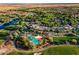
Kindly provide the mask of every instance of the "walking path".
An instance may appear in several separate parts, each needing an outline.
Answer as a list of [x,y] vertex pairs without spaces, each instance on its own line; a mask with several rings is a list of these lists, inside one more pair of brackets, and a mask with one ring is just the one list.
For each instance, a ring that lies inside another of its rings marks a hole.
[[63,46],[61,47],[66,46],[79,46],[77,45],[52,45],[39,49],[29,50],[25,51],[27,50],[20,50],[16,49],[16,51],[21,52],[31,53],[29,52],[34,53],[34,55],[37,55],[42,54],[43,51],[51,47],[56,47]]
[[[9,53],[13,51],[21,52],[30,53],[31,52],[35,54],[33,55],[38,55],[43,53],[41,52],[51,47],[54,47],[63,46],[61,47],[66,46],[79,46],[77,45],[50,45],[46,47],[39,49],[29,50],[25,51],[27,50],[19,50],[15,48],[13,44],[11,44],[5,45],[5,42],[1,45],[0,50],[0,55],[7,55]],[[11,41],[10,43],[12,43]]]

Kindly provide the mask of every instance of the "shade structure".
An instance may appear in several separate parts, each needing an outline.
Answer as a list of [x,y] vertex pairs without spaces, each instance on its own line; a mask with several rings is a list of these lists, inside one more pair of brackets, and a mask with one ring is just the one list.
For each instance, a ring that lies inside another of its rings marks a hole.
[[37,38],[39,40],[43,40],[42,36],[39,36],[39,35],[34,38]]

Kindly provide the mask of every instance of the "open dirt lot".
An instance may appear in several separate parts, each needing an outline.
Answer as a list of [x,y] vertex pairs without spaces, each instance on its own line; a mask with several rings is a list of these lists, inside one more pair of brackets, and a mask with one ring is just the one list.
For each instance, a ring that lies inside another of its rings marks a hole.
[[42,7],[57,7],[70,6],[79,6],[79,4],[0,4],[0,11],[4,11],[12,9],[15,9],[23,7],[27,8],[31,8]]

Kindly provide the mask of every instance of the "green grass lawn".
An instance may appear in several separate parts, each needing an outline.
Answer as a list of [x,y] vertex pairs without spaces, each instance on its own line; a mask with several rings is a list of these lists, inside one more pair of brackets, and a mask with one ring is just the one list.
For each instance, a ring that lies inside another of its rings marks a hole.
[[0,30],[0,46],[5,40],[6,36],[7,36],[9,31],[7,30]]
[[8,35],[9,31],[7,30],[0,30],[0,37],[4,37]]
[[53,37],[54,40],[57,40],[55,39],[60,40],[61,39],[66,40],[77,39],[79,39],[79,37],[73,36],[66,36],[62,37]]
[[13,51],[13,52],[6,54],[9,55],[33,55],[33,53],[32,52],[28,53],[20,51],[19,52],[17,51]]
[[[79,55],[79,47],[75,46],[59,46],[57,47],[51,47],[43,51],[43,55]],[[33,55],[33,53],[32,52],[26,53],[28,52],[19,51],[15,51],[8,54],[9,55]]]
[[5,41],[0,39],[0,45]]
[[74,38],[75,40],[79,41],[79,37],[73,36],[65,36],[63,37],[53,37],[53,43],[58,45],[61,44],[65,44],[66,42],[66,41],[70,43],[71,43]]
[[52,47],[47,49],[48,50],[43,51],[43,55],[79,55],[79,47],[74,46],[76,47],[72,46],[60,46],[56,47]]

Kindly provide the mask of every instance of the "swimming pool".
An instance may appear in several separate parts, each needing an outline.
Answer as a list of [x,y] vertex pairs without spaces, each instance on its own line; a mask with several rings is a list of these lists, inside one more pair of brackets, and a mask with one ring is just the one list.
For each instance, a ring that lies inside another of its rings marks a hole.
[[40,41],[31,35],[30,35],[27,37],[31,40],[34,45],[39,45],[40,43]]

